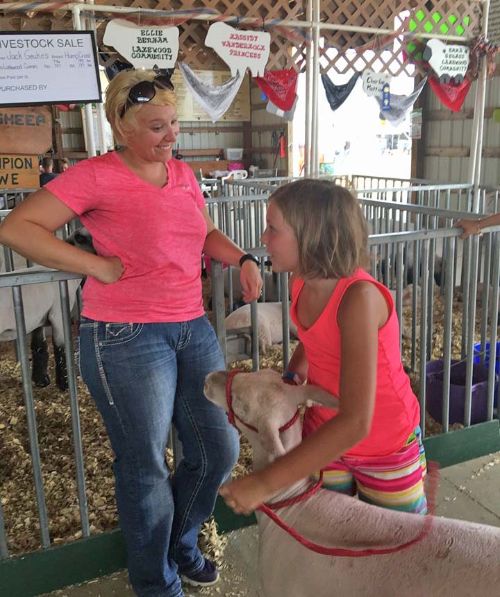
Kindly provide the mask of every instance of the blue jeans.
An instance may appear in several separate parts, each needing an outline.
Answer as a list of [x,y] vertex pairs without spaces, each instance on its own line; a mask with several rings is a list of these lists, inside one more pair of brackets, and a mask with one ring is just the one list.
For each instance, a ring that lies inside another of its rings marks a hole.
[[[104,323],[82,318],[80,328],[80,365],[82,376],[102,416],[115,454],[114,467],[117,503],[121,526],[127,546],[129,575],[134,591],[141,597],[179,597],[183,595],[178,571],[185,573],[198,572],[204,565],[203,557],[197,546],[197,537],[201,525],[213,511],[218,488],[228,476],[238,456],[239,446],[236,432],[228,423],[224,412],[203,396],[204,379],[209,372],[226,368],[215,333],[207,318],[203,316],[191,321],[179,323]],[[165,452],[171,423],[175,426],[184,451],[172,477],[165,461]]]

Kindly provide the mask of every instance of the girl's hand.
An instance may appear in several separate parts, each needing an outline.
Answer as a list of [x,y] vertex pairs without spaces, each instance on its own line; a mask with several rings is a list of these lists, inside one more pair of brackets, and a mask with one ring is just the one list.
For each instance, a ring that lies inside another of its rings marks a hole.
[[249,515],[263,503],[272,498],[276,492],[269,488],[262,478],[259,473],[254,473],[244,477],[225,484],[220,488],[219,493],[223,498],[226,503],[235,513]]
[[121,261],[118,257],[110,257],[98,256],[99,261],[97,267],[94,267],[91,275],[99,281],[105,284],[111,284],[119,280],[124,271],[124,267]]
[[248,303],[258,299],[261,294],[263,283],[259,268],[255,262],[248,260],[242,264],[240,272],[240,280],[243,300]]
[[459,219],[456,223],[456,227],[461,227],[464,231],[460,238],[465,239],[471,235],[477,234],[481,234],[480,221],[478,220]]

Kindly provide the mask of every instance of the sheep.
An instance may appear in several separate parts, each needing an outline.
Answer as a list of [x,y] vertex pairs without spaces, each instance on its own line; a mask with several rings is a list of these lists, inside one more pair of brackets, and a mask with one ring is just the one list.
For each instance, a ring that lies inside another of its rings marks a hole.
[[[267,302],[265,303],[257,303],[258,318],[257,316],[259,350],[262,354],[266,354],[272,344],[283,343],[283,337],[282,312],[283,307],[281,302]],[[237,309],[228,315],[225,320],[226,333],[246,328],[251,326],[251,314],[250,305],[248,304]],[[290,332],[293,337],[297,337],[297,329],[294,323],[290,320]]]
[[[226,267],[223,271],[224,297],[229,298],[230,292],[230,285],[232,289],[232,302],[230,306],[231,311],[237,309],[245,304],[242,297],[240,277],[240,269],[232,267],[230,268]],[[264,271],[263,280],[263,296],[266,301],[274,302],[281,300],[279,275],[269,271]],[[205,278],[212,275],[210,266],[210,262],[205,262],[202,271],[202,276]],[[212,310],[213,307],[211,298],[208,302],[208,309]],[[214,279],[212,279],[212,284],[214,283]]]
[[[404,266],[403,275],[403,284],[404,286],[418,282],[422,273],[423,273],[422,263],[419,264],[419,275],[415,276],[415,273],[413,251],[412,245],[410,245],[408,249],[404,248],[403,251],[403,262]],[[387,275],[392,274],[394,281],[396,278],[396,269],[395,256],[393,259],[389,258],[389,268],[386,257],[380,260],[380,265],[381,281],[385,282]],[[439,255],[435,255],[434,260],[434,268],[433,275],[434,283],[439,287],[441,287],[443,283],[443,258]]]
[[[469,597],[473,595],[496,596],[500,583],[500,528],[438,517],[426,519],[415,514],[404,513],[369,505],[355,498],[321,488],[317,493],[306,500],[276,511],[282,519],[304,537],[325,546],[353,549],[397,547],[419,536],[426,520],[430,521],[429,532],[410,547],[384,555],[345,557],[321,555],[309,550],[287,534],[263,513],[257,512],[259,531],[259,575],[265,597],[333,597],[408,596],[412,597],[439,596]],[[301,442],[301,419],[281,433],[277,430],[291,419],[298,406],[310,400],[335,409],[337,400],[321,389],[310,385],[294,386],[284,384],[276,371],[263,370],[252,373],[238,373],[233,380],[231,391],[233,412],[242,421],[259,431],[254,431],[236,420],[235,424],[253,446],[255,470],[261,468],[278,456],[292,449]],[[204,392],[209,400],[228,411],[225,393],[227,372],[213,372],[206,377]],[[309,484],[305,478],[272,500],[299,495]]]
[[[44,332],[44,326],[48,321],[52,326],[52,337],[56,367],[56,384],[62,392],[67,389],[67,374],[64,350],[64,339],[61,304],[59,290],[59,284],[55,282],[41,283],[22,286],[22,292],[26,329],[27,334],[32,334],[31,341],[32,365],[32,379],[36,386],[45,387],[51,382],[47,372],[48,360],[48,352]],[[12,292],[10,288],[4,286],[0,291],[0,341],[10,341],[16,339],[17,334]],[[89,252],[94,252],[91,236],[85,228],[79,228],[68,237],[67,242]],[[81,283],[80,279],[68,280],[68,291],[71,311],[74,308],[78,289]],[[48,271],[49,269],[42,266],[18,269],[16,273],[25,272]]]
[[[7,247],[0,246],[0,272],[10,271],[10,261],[12,261],[13,269],[17,269],[22,268],[27,266],[27,260],[23,257],[14,251],[10,251]],[[9,266],[6,265],[9,264]]]

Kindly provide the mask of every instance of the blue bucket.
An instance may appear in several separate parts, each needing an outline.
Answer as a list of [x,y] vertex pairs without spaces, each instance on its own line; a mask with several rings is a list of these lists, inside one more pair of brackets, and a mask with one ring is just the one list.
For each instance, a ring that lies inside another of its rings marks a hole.
[[[481,362],[481,343],[474,343],[474,357],[473,362],[477,364]],[[500,372],[500,341],[496,341],[496,352],[495,373],[498,375]],[[484,364],[486,368],[489,368],[490,356],[490,342],[486,342],[484,350]]]

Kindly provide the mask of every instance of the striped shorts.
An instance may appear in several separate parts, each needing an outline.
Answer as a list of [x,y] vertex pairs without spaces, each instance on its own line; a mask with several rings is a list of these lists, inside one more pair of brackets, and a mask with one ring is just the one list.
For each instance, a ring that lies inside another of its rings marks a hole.
[[323,471],[323,486],[327,489],[351,495],[357,494],[360,499],[371,504],[396,510],[421,514],[427,514],[427,502],[424,489],[424,480],[426,473],[426,461],[424,449],[421,438],[421,430],[418,426],[409,437],[405,446],[397,452],[389,455],[378,457],[359,457],[345,456],[327,466]]

